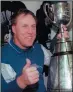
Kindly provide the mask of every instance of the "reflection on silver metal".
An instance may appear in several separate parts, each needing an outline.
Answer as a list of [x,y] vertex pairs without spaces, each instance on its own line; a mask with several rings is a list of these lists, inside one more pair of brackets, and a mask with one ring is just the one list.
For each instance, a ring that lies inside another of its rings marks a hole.
[[[53,60],[55,61],[51,61],[50,72],[51,77],[51,81],[50,86],[51,84],[51,90],[53,90],[48,92],[72,92],[72,55],[73,53],[72,48],[72,44],[71,40],[70,42],[68,38],[64,38],[64,33],[63,35],[64,31],[62,27],[62,24],[69,26],[70,22],[70,10],[69,6],[67,2],[58,2],[53,5],[54,7],[54,18],[55,16],[54,20],[55,19],[54,21],[57,23],[55,23],[58,27],[59,25],[59,30],[62,36],[62,37],[61,39],[57,41],[57,43],[55,47],[54,55],[52,56],[52,60]],[[51,76],[54,75],[53,77]]]
[[[72,20],[72,16],[70,11],[70,4],[66,1],[63,2],[61,1],[59,2],[59,1],[56,1],[56,3],[50,5],[49,3],[46,3],[44,4],[43,8],[45,14],[48,20],[49,19],[53,24],[55,24],[55,26],[59,27],[61,23],[67,26],[69,26],[69,24],[71,23],[71,20]],[[47,11],[47,7],[48,7],[48,11]],[[50,14],[52,15],[50,16]],[[50,12],[51,11],[51,12]],[[54,17],[54,18],[53,18]],[[53,20],[54,19],[54,20]]]
[[[72,51],[72,47],[70,46],[72,46],[71,42],[67,39],[64,38],[62,33],[62,38],[58,41],[55,48],[54,55],[52,58],[54,58],[57,63],[57,70],[55,79],[54,88],[55,89],[64,90],[62,91],[60,92],[64,92],[63,91],[67,92],[67,91],[72,92],[72,56],[73,52]],[[61,30],[63,31],[62,28]]]
[[58,27],[61,23],[65,25],[69,26],[69,25],[71,21],[70,20],[71,18],[70,11],[69,7],[70,8],[69,4],[66,2],[58,2],[60,3],[56,3],[53,7],[55,8],[53,8],[54,12],[54,20],[57,26],[58,24]]
[[72,81],[71,76],[72,78],[71,73],[71,71],[69,70],[71,70],[69,65],[68,56],[66,55],[62,55],[64,56],[60,57],[59,61],[60,59],[59,63],[60,63],[59,69],[60,71],[60,87],[64,89],[72,89]]

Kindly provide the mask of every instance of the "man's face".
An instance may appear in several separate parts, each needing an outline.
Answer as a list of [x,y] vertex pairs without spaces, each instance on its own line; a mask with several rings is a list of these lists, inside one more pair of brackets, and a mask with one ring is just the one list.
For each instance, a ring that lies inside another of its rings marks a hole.
[[29,14],[27,15],[22,14],[18,16],[16,22],[16,24],[12,26],[12,28],[14,35],[14,40],[15,44],[19,46],[20,48],[24,48],[27,47],[32,46],[34,41],[36,37],[36,22],[34,18],[33,19],[32,15]]

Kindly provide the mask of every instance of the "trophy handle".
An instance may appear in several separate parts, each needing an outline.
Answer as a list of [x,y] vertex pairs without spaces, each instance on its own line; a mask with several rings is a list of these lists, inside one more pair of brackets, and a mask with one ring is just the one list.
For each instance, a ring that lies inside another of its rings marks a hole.
[[43,7],[44,12],[47,17],[48,17],[47,10],[46,12],[47,8],[50,9],[50,7],[48,3],[45,3]]
[[50,22],[54,24],[54,16],[52,4],[51,6],[49,3],[45,3],[43,6],[43,10],[46,16],[49,20]]

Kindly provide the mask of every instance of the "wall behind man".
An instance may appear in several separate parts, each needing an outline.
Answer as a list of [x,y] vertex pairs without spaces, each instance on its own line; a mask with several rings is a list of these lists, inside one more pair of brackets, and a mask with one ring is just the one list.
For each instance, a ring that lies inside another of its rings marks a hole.
[[35,1],[31,0],[29,1],[21,1],[26,5],[27,9],[31,10],[36,16],[36,12],[40,7],[40,6],[42,3],[42,1]]

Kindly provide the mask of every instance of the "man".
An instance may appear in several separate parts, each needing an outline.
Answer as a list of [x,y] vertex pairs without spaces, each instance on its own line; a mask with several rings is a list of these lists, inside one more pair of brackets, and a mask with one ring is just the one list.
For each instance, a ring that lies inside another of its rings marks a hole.
[[44,60],[44,55],[42,50],[40,44],[39,44],[35,42],[36,34],[36,25],[37,23],[36,18],[32,12],[28,10],[20,9],[19,11],[14,14],[13,15],[11,19],[12,27],[13,36],[10,42],[4,46],[3,45],[1,52],[2,50],[1,61],[1,74],[2,72],[1,87],[2,91],[0,92],[22,92],[24,88],[24,92],[46,92],[45,86],[44,85],[44,81],[42,76]]
[[[44,82],[42,78],[41,77],[39,81],[39,74],[41,75],[43,70],[44,58],[43,52],[40,45],[38,43],[34,43],[34,41],[36,37],[36,18],[32,12],[28,10],[21,9],[13,15],[11,19],[12,27],[13,37],[10,42],[11,43],[6,44],[3,48],[2,46],[2,55],[1,59],[2,63],[1,66],[2,64],[1,72],[2,70],[2,83],[1,81],[2,85],[2,92],[21,92],[23,89],[28,88],[29,85],[35,86],[33,85],[32,84],[40,85],[39,86],[37,89],[37,92],[41,92],[39,91],[42,90],[42,92],[45,92]],[[36,67],[31,67],[32,64],[37,64],[35,65],[39,67],[38,71]]]

